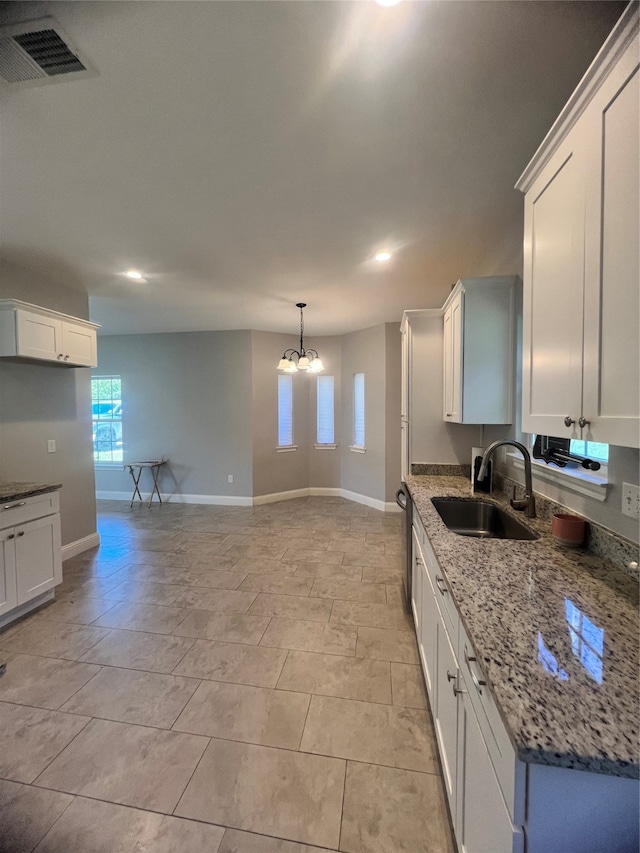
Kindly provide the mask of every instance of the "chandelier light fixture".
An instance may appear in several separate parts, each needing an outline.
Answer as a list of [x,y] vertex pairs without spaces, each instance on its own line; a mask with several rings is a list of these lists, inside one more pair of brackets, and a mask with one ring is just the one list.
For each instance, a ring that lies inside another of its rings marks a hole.
[[296,307],[300,308],[300,346],[299,350],[293,349],[287,349],[280,360],[277,369],[285,373],[294,373],[300,371],[306,371],[309,373],[319,373],[324,370],[324,366],[316,350],[312,349],[305,350],[303,342],[304,325],[303,316],[303,310],[306,306],[306,303],[296,303]]

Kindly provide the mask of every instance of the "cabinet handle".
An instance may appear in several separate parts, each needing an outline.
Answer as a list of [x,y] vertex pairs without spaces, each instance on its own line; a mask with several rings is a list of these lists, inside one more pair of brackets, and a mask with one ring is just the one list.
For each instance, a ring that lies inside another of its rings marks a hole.
[[21,537],[25,535],[25,532],[23,531],[19,531],[17,535],[19,537]]
[[570,428],[574,423],[575,425],[575,420],[571,419],[571,417],[567,415],[564,419],[564,425],[568,428]]
[[5,510],[9,509],[26,505],[27,501],[23,501],[15,503],[9,504],[3,506],[3,510]]
[[474,656],[469,656],[465,646],[464,655],[464,659],[466,663],[470,673],[472,681],[475,687],[479,694],[482,694],[482,687],[486,685],[486,681],[477,678],[471,668],[471,662],[477,662],[477,658]]
[[449,669],[448,671],[447,669],[447,678],[448,682],[455,681],[458,675],[450,673]]
[[587,420],[582,416],[581,416],[578,421],[580,428],[584,428],[586,426],[590,425],[591,421]]
[[63,353],[59,353],[57,356],[58,361],[59,360],[63,358]]
[[436,575],[436,584],[441,594],[445,595],[448,591],[445,585],[444,579],[440,576]]
[[446,413],[446,417],[450,418],[451,416],[452,418],[452,413]]
[[462,688],[457,687],[457,686],[454,682],[453,689],[453,693],[456,698],[458,696],[456,695],[467,693],[465,692],[467,691]]
[[66,361],[68,360],[70,356],[68,354],[64,356],[64,360]]
[[7,540],[11,540],[15,538],[15,534],[10,534],[7,536]]

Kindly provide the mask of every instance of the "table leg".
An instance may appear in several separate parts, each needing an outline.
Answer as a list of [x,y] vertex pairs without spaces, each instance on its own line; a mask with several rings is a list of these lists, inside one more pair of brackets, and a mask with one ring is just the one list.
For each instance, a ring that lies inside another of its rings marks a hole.
[[149,506],[151,506],[152,500],[155,492],[158,496],[159,502],[162,503],[162,500],[158,485],[158,480],[160,465],[151,467],[153,479],[153,488],[149,500]]
[[137,495],[141,502],[143,500],[139,488],[139,481],[141,476],[142,470],[141,466],[138,470],[137,478],[133,466],[129,466],[130,473],[134,483],[134,490],[130,504],[130,509],[133,505],[133,503]]

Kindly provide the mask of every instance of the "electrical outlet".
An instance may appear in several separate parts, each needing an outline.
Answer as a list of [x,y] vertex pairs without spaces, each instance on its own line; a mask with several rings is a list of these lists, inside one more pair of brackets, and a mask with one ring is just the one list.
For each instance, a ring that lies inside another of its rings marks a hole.
[[640,486],[622,482],[622,513],[632,518],[640,519]]
[[47,447],[48,453],[52,453],[56,452],[56,441],[54,440],[48,440],[47,443]]
[[232,474],[229,474],[228,477],[228,483],[233,483],[233,479],[234,479]]

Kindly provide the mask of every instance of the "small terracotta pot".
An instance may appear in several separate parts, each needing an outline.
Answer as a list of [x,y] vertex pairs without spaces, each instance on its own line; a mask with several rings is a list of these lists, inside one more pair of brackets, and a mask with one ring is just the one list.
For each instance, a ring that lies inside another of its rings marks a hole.
[[580,517],[564,513],[556,513],[552,519],[552,535],[560,544],[571,547],[580,547],[584,542],[586,531],[586,520]]

